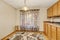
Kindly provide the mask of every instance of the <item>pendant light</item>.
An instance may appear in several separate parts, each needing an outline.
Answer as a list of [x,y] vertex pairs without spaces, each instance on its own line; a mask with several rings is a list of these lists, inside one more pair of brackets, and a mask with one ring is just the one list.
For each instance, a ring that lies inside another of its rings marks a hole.
[[27,6],[26,2],[28,1],[24,0],[24,6],[22,8],[23,11],[28,11],[29,9]]

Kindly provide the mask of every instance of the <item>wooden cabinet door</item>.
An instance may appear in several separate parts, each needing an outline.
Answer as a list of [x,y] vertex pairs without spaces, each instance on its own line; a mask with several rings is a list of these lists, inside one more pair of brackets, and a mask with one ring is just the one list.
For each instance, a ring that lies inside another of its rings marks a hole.
[[60,16],[60,0],[58,3],[58,16]]
[[48,24],[48,36],[49,40],[51,40],[51,26],[52,25]]
[[53,10],[52,12],[52,7],[50,7],[47,11],[48,18],[51,17],[52,17]]
[[58,14],[57,15],[58,11],[57,13],[58,10],[57,6],[58,8],[57,3],[53,5],[53,16],[57,16]]
[[48,32],[47,31],[48,27],[47,29],[47,23],[44,23],[44,32],[46,36]]
[[51,40],[56,40],[56,28],[57,27],[53,26],[52,27],[51,34],[52,32],[51,37],[52,37]]
[[60,27],[58,27],[57,30],[57,40],[60,40]]

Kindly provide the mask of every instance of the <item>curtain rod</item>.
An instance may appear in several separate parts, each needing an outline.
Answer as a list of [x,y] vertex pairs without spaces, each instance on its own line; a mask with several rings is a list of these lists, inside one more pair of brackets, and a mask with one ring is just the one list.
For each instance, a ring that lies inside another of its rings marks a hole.
[[[29,11],[40,11],[40,9],[28,9],[30,10],[26,10]],[[26,12],[24,10],[20,10],[22,12]]]

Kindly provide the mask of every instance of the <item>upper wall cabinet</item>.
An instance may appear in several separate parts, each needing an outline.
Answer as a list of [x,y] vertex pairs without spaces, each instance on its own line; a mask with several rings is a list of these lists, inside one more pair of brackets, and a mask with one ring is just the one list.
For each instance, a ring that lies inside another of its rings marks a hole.
[[52,12],[53,14],[52,9],[52,7],[51,7],[47,10],[48,14],[47,13],[48,17],[52,17]]
[[47,10],[48,14],[47,12],[48,18],[56,17],[60,17],[60,1],[58,1],[58,2],[54,4],[54,5],[47,9],[49,10]]
[[60,0],[58,3],[58,16],[60,16]]
[[57,13],[58,9],[57,6],[58,8],[57,3],[53,5],[53,12],[52,16],[55,17],[53,16],[57,16],[57,15],[58,11]]

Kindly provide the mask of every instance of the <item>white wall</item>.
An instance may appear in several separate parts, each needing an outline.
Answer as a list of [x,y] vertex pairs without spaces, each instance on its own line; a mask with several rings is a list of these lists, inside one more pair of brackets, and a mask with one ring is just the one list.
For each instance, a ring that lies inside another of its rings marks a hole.
[[12,32],[16,22],[16,9],[15,9],[9,5],[0,0],[0,39],[4,37],[10,33]]
[[60,17],[57,17],[53,18],[49,18],[49,21],[54,22],[60,22]]
[[46,19],[47,21],[47,9],[45,8],[40,8],[39,17],[39,22],[38,20],[39,27],[40,29],[38,30],[43,31],[44,30],[43,27],[43,23]]
[[20,11],[18,9],[16,13],[17,16],[15,17],[17,17],[16,24],[17,25],[21,26],[20,25]]

